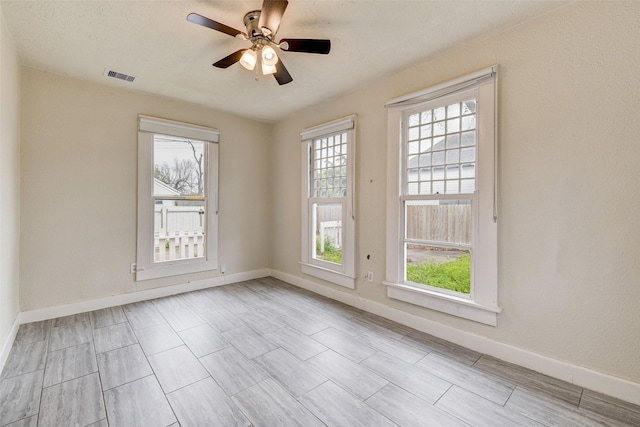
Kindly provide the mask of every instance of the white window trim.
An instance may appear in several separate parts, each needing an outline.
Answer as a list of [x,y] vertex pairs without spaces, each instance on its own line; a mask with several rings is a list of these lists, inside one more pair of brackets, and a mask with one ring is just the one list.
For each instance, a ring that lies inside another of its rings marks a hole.
[[[138,150],[138,217],[136,281],[146,280],[164,277],[212,270],[216,270],[218,266],[217,244],[218,236],[218,152],[219,132],[215,129],[179,122],[147,116],[139,115]],[[197,139],[210,143],[207,150],[208,154],[205,160],[206,168],[206,186],[208,194],[206,210],[207,214],[206,229],[206,257],[154,263],[153,256],[154,223],[153,218],[153,138],[154,134],[158,134]]]
[[[387,220],[386,279],[383,283],[387,286],[388,297],[493,326],[497,325],[497,315],[502,309],[498,306],[497,237],[497,198],[496,177],[497,155],[497,65],[427,89],[388,102],[387,174],[388,178],[387,193]],[[400,198],[402,194],[402,120],[403,112],[420,104],[432,101],[475,87],[478,92],[478,108],[490,114],[478,114],[477,119],[478,138],[477,155],[477,183],[482,186],[474,197],[477,204],[473,221],[475,251],[472,257],[472,290],[469,296],[426,286],[418,286],[404,281],[403,220],[403,208]]]
[[[355,184],[356,114],[301,131],[302,147],[301,151],[302,173],[302,200],[301,210],[302,214],[301,271],[305,274],[351,289],[355,289],[356,274],[355,269],[355,217],[354,188]],[[347,192],[343,214],[343,237],[342,262],[340,266],[312,259],[310,241],[311,216],[309,198],[310,149],[313,139],[321,136],[333,134],[342,131],[348,131],[347,154]]]

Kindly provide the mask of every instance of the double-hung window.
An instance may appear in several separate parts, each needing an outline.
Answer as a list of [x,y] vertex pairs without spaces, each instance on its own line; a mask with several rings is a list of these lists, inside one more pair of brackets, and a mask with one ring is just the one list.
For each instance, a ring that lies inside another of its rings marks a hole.
[[217,130],[199,126],[146,116],[139,116],[138,151],[138,228],[136,281],[217,269],[217,225],[218,203],[217,193],[218,147],[219,134]]
[[387,243],[387,287],[389,297],[493,325],[500,310],[497,303],[497,226],[495,173],[496,161],[495,131],[496,127],[495,67],[388,103],[389,119],[389,169]]
[[301,135],[303,145],[302,152],[303,187],[302,202],[302,243],[301,268],[303,273],[353,289],[355,285],[355,262],[354,257],[355,215],[353,202],[355,137],[355,115],[304,130]]

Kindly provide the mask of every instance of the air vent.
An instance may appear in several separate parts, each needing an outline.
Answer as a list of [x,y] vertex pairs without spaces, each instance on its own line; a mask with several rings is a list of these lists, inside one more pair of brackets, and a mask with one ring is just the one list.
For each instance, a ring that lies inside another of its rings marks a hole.
[[118,72],[113,70],[105,69],[103,76],[104,74],[104,76],[118,79],[129,82],[134,82],[137,77],[135,76],[130,75]]

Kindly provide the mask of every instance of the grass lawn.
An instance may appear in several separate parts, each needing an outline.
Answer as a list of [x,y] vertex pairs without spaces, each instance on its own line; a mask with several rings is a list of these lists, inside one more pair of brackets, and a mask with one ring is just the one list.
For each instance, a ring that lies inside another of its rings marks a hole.
[[427,262],[419,264],[406,264],[406,272],[407,280],[412,282],[450,290],[462,293],[469,294],[470,290],[470,255],[464,255],[453,261],[440,264]]
[[333,249],[335,250],[329,251],[325,250],[325,253],[317,257],[325,261],[331,262],[339,264],[342,264],[342,252],[341,250],[337,250]]
[[328,237],[325,243],[324,251],[322,254],[320,251],[320,241],[319,236],[316,236],[316,258],[324,261],[331,262],[338,264],[342,264],[342,250],[334,247],[333,242]]

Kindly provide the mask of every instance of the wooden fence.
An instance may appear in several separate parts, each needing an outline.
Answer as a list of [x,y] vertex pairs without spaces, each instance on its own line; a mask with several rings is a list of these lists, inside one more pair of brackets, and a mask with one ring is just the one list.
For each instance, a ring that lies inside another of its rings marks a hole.
[[324,253],[325,244],[328,240],[334,249],[342,249],[342,205],[334,204],[329,205],[318,205],[316,211],[316,231],[315,229],[316,235],[320,242],[320,252]]
[[325,253],[325,244],[328,243],[335,249],[342,249],[342,225],[341,221],[324,221],[320,223],[320,230],[319,234],[320,244],[320,253]]
[[154,262],[176,260],[204,256],[204,211],[198,206],[177,206],[155,205],[154,232]]
[[440,242],[471,244],[471,204],[456,204],[454,205],[408,205],[406,211],[406,220],[407,238],[412,239]]

